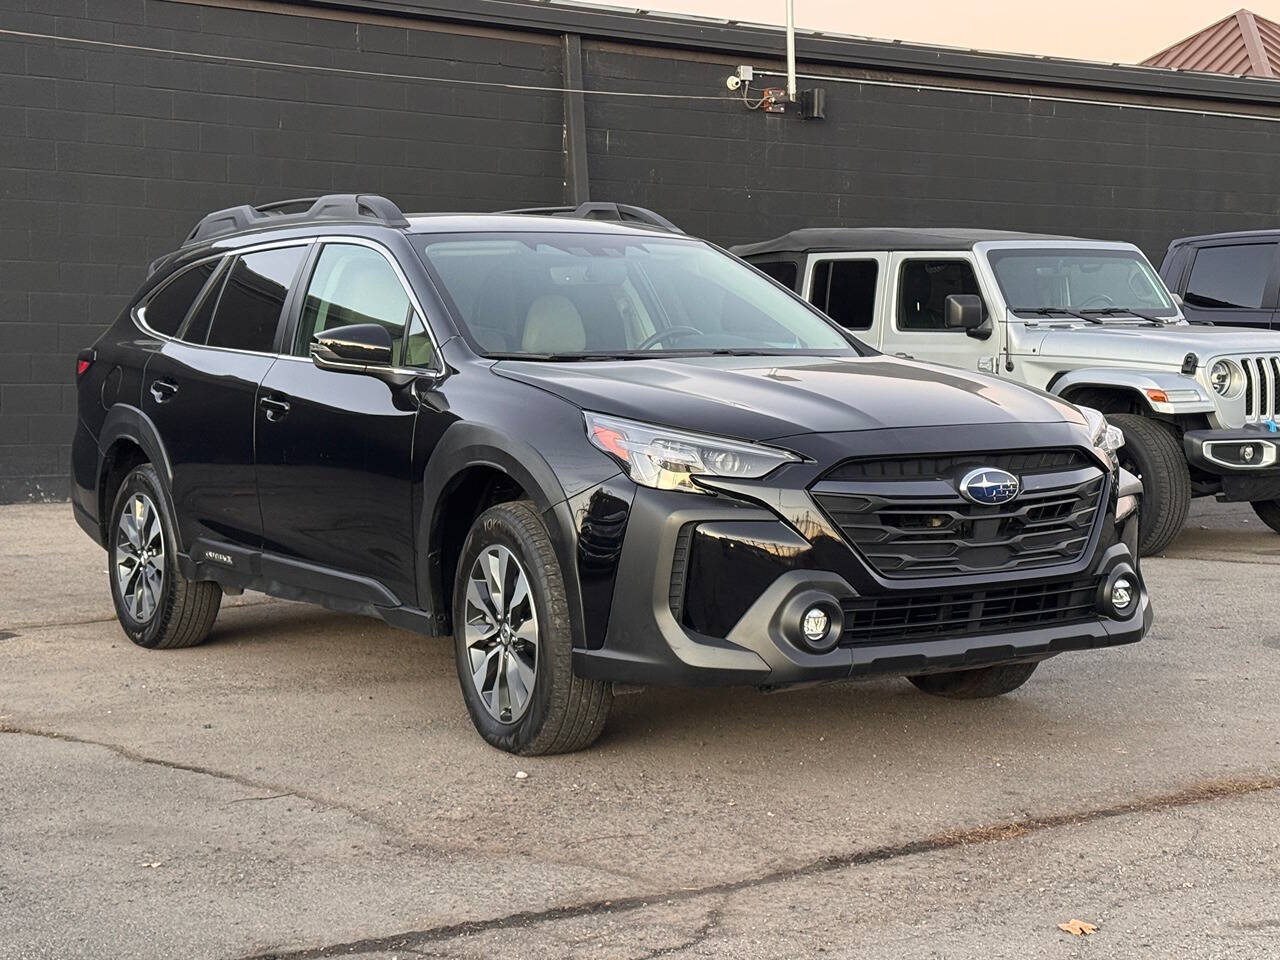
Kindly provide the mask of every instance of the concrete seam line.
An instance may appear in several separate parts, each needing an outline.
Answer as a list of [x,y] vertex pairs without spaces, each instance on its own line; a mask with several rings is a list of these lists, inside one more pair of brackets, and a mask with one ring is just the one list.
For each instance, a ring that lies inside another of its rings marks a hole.
[[[22,727],[0,721],[0,734],[18,735],[104,749],[128,761],[155,766],[169,770],[211,777],[256,790],[270,792],[271,796],[252,796],[230,799],[224,805],[253,801],[267,801],[291,796],[326,810],[341,811],[380,832],[389,843],[406,852],[419,855],[448,856],[459,854],[490,856],[494,851],[473,845],[430,843],[416,839],[392,822],[372,814],[358,806],[327,798],[315,793],[288,789],[282,785],[204,766],[149,756],[122,745],[55,731]],[[620,870],[595,867],[597,871],[634,883],[641,880],[640,876]],[[585,866],[571,858],[551,857],[549,861],[570,866]]]
[[1024,819],[936,834],[919,840],[826,856],[798,866],[717,884],[607,900],[598,900],[514,913],[483,920],[467,921],[414,931],[295,950],[249,954],[237,960],[317,960],[349,954],[399,950],[491,931],[572,919],[595,914],[621,914],[669,902],[683,902],[760,887],[859,866],[865,866],[905,857],[1021,838],[1050,829],[1080,825],[1120,816],[1164,811],[1280,789],[1280,775],[1259,775],[1251,777],[1205,781],[1168,793],[1075,812],[1028,817]]
[[104,749],[132,762],[156,766],[170,770],[207,776],[256,790],[272,791],[273,797],[252,797],[238,798],[228,802],[271,799],[290,795],[328,810],[339,810],[389,835],[390,839],[403,848],[418,851],[428,850],[427,845],[407,840],[391,825],[354,806],[333,801],[311,793],[288,790],[280,785],[198,765],[148,756],[120,745],[53,731],[19,727],[8,723],[0,722],[0,734],[20,735]]

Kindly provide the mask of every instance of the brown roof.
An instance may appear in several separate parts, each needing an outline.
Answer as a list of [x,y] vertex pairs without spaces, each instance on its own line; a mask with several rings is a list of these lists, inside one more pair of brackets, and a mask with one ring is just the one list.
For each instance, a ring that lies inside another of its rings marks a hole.
[[1280,77],[1280,25],[1242,9],[1143,61],[1143,65],[1195,71],[1272,78]]

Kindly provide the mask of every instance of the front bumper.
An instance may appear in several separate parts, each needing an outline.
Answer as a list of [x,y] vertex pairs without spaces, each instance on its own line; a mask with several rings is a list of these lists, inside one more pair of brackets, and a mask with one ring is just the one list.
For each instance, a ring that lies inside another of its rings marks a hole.
[[[899,636],[881,643],[866,635],[845,637],[829,652],[813,653],[794,640],[795,614],[819,597],[833,598],[849,621],[862,602],[883,599],[936,605],[938,596],[961,588],[980,598],[965,608],[981,610],[984,598],[1020,590],[1028,595],[1057,588],[1066,575],[1063,571],[887,584],[872,574],[842,539],[835,543],[812,526],[812,516],[801,517],[785,490],[769,508],[736,500],[639,489],[631,505],[607,625],[598,648],[574,650],[575,670],[582,676],[637,684],[774,686],[876,675],[909,675],[1044,658],[1063,652],[1132,643],[1144,637],[1152,622],[1152,608],[1136,559],[1137,513],[1116,524],[1109,513],[1101,522],[1110,526],[1070,579],[1092,597],[1114,572],[1124,568],[1139,585],[1139,598],[1128,615],[1119,619],[1092,608],[1064,622],[1026,624],[1012,617],[998,628],[974,630],[973,623],[923,639]],[[691,616],[682,599],[695,592],[698,611]],[[695,551],[709,559],[692,566]]]
[[[1262,424],[1234,430],[1216,429],[1187,431],[1183,436],[1184,450],[1190,465],[1200,471],[1218,478],[1223,486],[1218,497],[1225,501],[1254,501],[1280,499],[1280,433]],[[1248,462],[1242,454],[1247,450],[1253,454]]]

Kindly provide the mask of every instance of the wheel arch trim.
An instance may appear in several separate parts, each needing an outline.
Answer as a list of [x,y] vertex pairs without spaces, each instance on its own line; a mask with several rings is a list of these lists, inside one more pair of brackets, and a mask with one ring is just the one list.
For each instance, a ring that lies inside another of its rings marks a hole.
[[558,560],[570,606],[574,648],[585,646],[581,591],[575,564],[573,518],[567,503],[569,495],[551,466],[532,445],[515,439],[493,426],[471,422],[456,422],[445,432],[433,450],[425,468],[421,509],[417,527],[419,549],[418,590],[420,604],[430,610],[442,628],[452,623],[451,586],[443,582],[441,540],[447,495],[467,470],[479,467],[493,469],[511,478],[528,495],[545,524]]

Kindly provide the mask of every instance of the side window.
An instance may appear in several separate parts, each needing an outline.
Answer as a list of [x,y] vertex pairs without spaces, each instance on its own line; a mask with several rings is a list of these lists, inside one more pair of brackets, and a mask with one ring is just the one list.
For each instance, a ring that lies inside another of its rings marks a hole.
[[874,260],[823,260],[815,263],[810,294],[810,301],[844,328],[851,330],[869,330],[873,324],[878,273],[878,263]]
[[[293,351],[298,356],[308,356],[312,337],[319,332],[348,325],[375,323],[386,328],[394,345],[393,365],[405,364],[406,325],[410,322],[411,301],[396,272],[382,254],[366,246],[340,243],[324,244],[308,286]],[[415,313],[408,335],[408,363],[416,365],[432,365],[434,352],[423,322]]]
[[307,250],[306,246],[294,246],[247,254],[238,258],[231,267],[216,307],[207,339],[207,345],[258,352],[268,352],[272,350],[285,299]]
[[948,330],[944,322],[946,297],[955,294],[982,295],[971,264],[963,260],[912,260],[902,263],[899,279],[898,324],[899,330],[945,331],[963,335],[963,330]]
[[773,279],[792,290],[796,290],[797,270],[797,265],[790,261],[766,261],[764,262],[753,262],[752,265]]
[[1194,306],[1217,308],[1259,308],[1263,306],[1265,292],[1275,263],[1276,245],[1269,242],[1205,247],[1196,252],[1184,300]]
[[142,319],[149,328],[166,336],[175,336],[191,308],[193,303],[212,275],[219,261],[215,259],[189,268],[173,277],[149,298],[142,311]]

